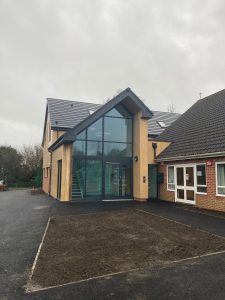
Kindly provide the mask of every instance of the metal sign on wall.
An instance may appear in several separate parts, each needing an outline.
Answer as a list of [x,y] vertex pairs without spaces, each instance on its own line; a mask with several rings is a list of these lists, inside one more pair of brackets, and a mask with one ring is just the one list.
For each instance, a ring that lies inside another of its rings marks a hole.
[[207,160],[206,165],[208,166],[212,166],[212,160]]

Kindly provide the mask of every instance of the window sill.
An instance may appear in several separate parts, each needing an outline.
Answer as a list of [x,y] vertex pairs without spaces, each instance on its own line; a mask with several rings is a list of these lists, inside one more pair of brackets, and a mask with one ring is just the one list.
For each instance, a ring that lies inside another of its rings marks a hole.
[[195,194],[202,195],[207,195],[207,193],[196,192]]
[[167,191],[171,192],[175,192],[175,190],[167,189]]
[[225,197],[225,195],[223,194],[216,194],[217,197]]

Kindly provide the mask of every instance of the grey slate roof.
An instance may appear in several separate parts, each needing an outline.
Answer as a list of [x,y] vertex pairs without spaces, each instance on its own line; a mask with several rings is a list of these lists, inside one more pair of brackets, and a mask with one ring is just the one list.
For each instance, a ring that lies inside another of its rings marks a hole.
[[[157,111],[152,111],[153,115],[153,117],[152,118],[148,120],[148,132],[150,135],[151,136],[157,136],[160,134],[176,120],[180,117],[180,114],[178,113],[165,112]],[[160,121],[165,123],[166,127],[166,128],[161,127],[158,122],[160,122]]]
[[[99,109],[102,105],[98,104],[83,102],[67,100],[48,98],[47,101],[48,110],[50,117],[51,127],[54,129],[64,129],[64,130],[73,128],[85,119],[90,116],[89,110],[95,111]],[[156,136],[163,132],[166,128],[162,128],[157,121],[163,121],[168,127],[181,115],[177,113],[154,111],[152,111],[153,117],[148,120],[148,131],[151,136]]]
[[172,142],[170,146],[165,149],[156,159],[164,159],[188,157],[195,155],[200,157],[205,154],[212,153],[210,154],[216,153],[225,152],[225,90],[216,93],[200,100],[199,100],[168,128],[156,138],[156,140],[163,141],[168,141]]
[[95,110],[99,109],[102,105],[98,104],[82,102],[67,100],[56,99],[48,98],[47,101],[48,111],[50,115],[51,128],[55,128],[70,129],[74,127],[90,115],[89,110]]

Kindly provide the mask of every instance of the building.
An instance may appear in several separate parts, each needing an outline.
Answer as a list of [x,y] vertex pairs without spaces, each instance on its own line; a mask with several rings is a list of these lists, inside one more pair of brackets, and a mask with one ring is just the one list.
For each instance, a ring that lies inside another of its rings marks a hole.
[[159,164],[159,172],[164,175],[164,181],[160,185],[160,199],[168,201],[174,201],[191,204],[195,205],[202,208],[225,211],[225,89],[212,95],[198,101],[170,126],[155,139],[159,142],[170,142],[169,146],[157,156],[156,160]]
[[134,199],[140,201],[145,201],[149,198],[158,198],[157,168],[158,164],[155,160],[156,156],[170,144],[171,142],[154,140],[170,125],[179,118],[179,114],[167,112],[153,112],[128,88],[103,105],[56,99],[47,99],[43,139],[43,191],[61,201],[70,201],[122,199]]
[[43,162],[43,190],[53,197],[62,201],[125,199],[134,199],[140,201],[145,201],[150,198],[157,198],[168,201],[192,204],[202,208],[225,211],[225,89],[198,101],[182,115],[171,113],[153,112],[128,88],[103,105],[55,99],[47,99],[45,122],[43,140],[44,157]]

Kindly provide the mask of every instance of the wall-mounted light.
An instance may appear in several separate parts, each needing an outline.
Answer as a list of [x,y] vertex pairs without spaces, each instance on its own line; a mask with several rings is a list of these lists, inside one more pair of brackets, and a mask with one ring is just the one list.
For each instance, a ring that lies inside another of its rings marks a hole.
[[134,159],[136,163],[138,160],[138,156],[135,156]]

